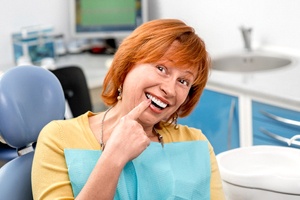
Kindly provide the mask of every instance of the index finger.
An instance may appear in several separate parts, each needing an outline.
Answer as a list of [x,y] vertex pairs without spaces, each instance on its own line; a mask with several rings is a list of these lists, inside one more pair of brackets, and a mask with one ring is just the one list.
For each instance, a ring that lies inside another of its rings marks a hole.
[[132,109],[127,115],[128,118],[129,116],[129,118],[134,120],[138,119],[141,114],[147,109],[151,102],[151,100],[149,99],[142,101],[139,105]]

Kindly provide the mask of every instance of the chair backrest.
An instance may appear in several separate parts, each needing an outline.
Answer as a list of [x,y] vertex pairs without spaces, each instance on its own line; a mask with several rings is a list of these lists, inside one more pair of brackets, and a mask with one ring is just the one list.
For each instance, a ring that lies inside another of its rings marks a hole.
[[65,99],[61,85],[57,78],[48,70],[34,66],[21,66],[12,68],[5,72],[0,78],[0,132],[1,136],[6,143],[17,150],[18,156],[0,168],[0,199],[21,200],[32,199],[31,182],[31,169],[34,152],[34,145],[37,140],[39,133],[44,126],[51,121],[64,118],[65,108]]
[[72,117],[76,117],[88,111],[92,111],[92,104],[90,96],[89,90],[84,72],[83,71],[80,67],[76,66],[65,66],[65,67],[54,69],[56,70],[51,70],[59,80],[63,88],[66,100],[71,111],[72,115]]

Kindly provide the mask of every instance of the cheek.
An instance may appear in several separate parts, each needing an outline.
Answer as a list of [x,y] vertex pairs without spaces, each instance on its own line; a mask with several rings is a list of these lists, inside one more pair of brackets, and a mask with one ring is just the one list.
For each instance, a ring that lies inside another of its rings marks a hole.
[[186,101],[188,97],[189,91],[184,90],[183,92],[182,90],[177,93],[178,94],[177,97],[177,101],[179,105],[180,103],[179,107],[180,106]]
[[125,102],[125,99],[127,103],[131,103],[134,104],[139,101],[140,101],[141,98],[143,98],[144,94],[142,91],[143,91],[143,86],[140,81],[136,80],[136,77],[138,76],[134,76],[126,78],[123,84],[123,97],[122,97]]
[[122,94],[124,98],[129,99],[130,99],[131,102],[136,96],[137,91],[139,91],[139,87],[135,82],[131,81],[128,81],[123,83],[123,94]]

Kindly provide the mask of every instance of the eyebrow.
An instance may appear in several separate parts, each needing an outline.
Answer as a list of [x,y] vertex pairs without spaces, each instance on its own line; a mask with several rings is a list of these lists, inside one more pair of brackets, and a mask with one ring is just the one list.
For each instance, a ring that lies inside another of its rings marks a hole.
[[[195,77],[193,72],[188,70],[185,70],[184,72],[191,75],[193,78],[193,79],[197,78]],[[168,61],[175,64],[175,61],[169,58],[166,59],[167,63]],[[173,67],[174,67],[174,66],[173,65]],[[179,66],[179,68],[180,68],[180,67]]]
[[187,72],[185,73],[189,74],[195,79],[194,73],[191,71],[186,70],[186,71],[183,72]]

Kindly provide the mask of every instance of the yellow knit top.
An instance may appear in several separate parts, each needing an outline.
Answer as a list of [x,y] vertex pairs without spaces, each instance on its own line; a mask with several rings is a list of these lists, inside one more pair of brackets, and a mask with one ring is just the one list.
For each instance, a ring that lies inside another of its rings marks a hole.
[[[53,121],[46,125],[41,132],[38,139],[33,162],[32,171],[32,187],[34,199],[47,199],[51,200],[56,199],[74,199],[71,186],[69,179],[68,172],[64,155],[64,149],[68,148],[94,150],[100,150],[100,146],[89,126],[88,118],[96,114],[88,112],[78,117],[67,120],[63,120]],[[173,126],[164,127],[158,131],[163,137],[165,143],[184,141],[201,140],[207,141],[207,139],[200,130],[179,125],[179,129],[174,129]],[[225,199],[217,163],[212,147],[209,143],[209,147],[211,166],[211,173],[210,192],[212,200],[221,200]]]

